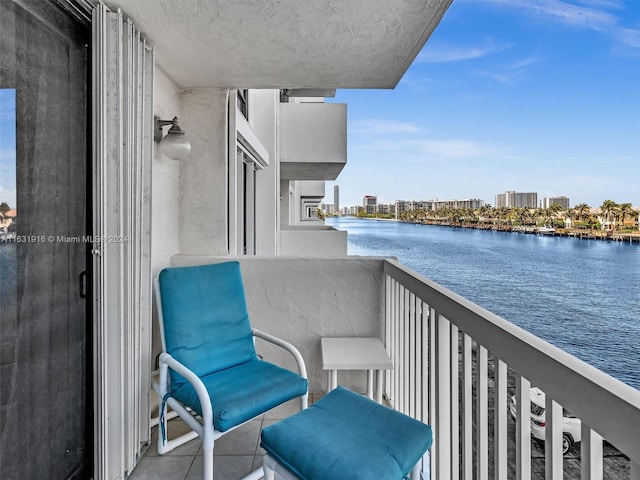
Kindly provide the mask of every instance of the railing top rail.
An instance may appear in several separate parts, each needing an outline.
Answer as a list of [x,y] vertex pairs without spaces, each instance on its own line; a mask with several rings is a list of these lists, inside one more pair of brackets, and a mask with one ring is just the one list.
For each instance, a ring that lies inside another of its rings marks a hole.
[[484,347],[509,365],[512,369],[532,382],[561,404],[635,461],[640,460],[640,391],[635,389],[485,309],[393,260],[387,259],[384,263],[384,273],[394,279]]

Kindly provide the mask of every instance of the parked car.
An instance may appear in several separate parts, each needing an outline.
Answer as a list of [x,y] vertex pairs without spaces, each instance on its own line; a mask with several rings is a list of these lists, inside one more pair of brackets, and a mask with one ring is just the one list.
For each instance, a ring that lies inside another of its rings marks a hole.
[[[545,393],[537,387],[530,388],[531,418],[531,433],[534,438],[539,441],[544,442],[546,421],[545,414]],[[562,453],[565,454],[570,451],[573,446],[581,441],[581,421],[565,409],[563,409],[563,434]],[[516,395],[511,397],[509,404],[509,409],[511,416],[515,422],[516,416]]]

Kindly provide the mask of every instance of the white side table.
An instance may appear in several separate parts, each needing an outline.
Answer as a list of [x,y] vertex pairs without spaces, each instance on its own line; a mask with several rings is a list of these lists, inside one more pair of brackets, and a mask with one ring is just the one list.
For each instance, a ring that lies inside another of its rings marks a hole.
[[373,400],[373,371],[376,370],[376,377],[375,400],[381,404],[382,398],[383,370],[393,369],[393,365],[380,339],[376,338],[344,337],[340,338],[321,338],[323,370],[328,370],[328,392],[337,387],[337,370],[367,370],[367,396]]

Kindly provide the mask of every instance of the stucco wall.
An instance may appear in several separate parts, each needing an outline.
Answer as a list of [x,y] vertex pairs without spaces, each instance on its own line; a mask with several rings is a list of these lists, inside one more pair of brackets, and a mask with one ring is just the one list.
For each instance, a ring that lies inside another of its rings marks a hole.
[[347,256],[347,232],[338,230],[321,224],[316,227],[282,227],[280,234],[281,250],[281,255],[294,255],[317,256],[325,257],[330,256]]
[[[322,369],[320,341],[321,337],[358,336],[373,336],[383,338],[384,307],[383,259],[366,257],[340,257],[320,259],[284,257],[227,257],[221,258],[178,255],[171,260],[174,266],[194,265],[221,262],[236,259],[240,261],[251,322],[253,327],[289,341],[299,348],[307,365],[311,392],[326,391],[326,373]],[[339,375],[339,383],[363,392],[366,386],[366,375],[362,372],[344,372]],[[267,359],[291,368],[295,366],[290,357],[259,342],[257,346],[259,352]]]
[[256,215],[255,219],[256,239],[256,255],[275,255],[277,251],[277,244],[278,238],[277,233],[279,201],[279,184],[278,179],[279,163],[277,153],[276,127],[277,117],[276,107],[279,101],[279,90],[250,90],[249,95],[249,119],[251,126],[270,156],[270,165],[256,173]]
[[227,153],[227,105],[228,91],[223,89],[200,88],[184,90],[183,95],[183,112],[184,120],[180,123],[190,139],[192,147],[189,157],[181,163],[180,186],[181,196],[179,221],[180,251],[194,254],[211,255],[224,255],[228,253],[227,240],[227,180],[226,175]]
[[[171,257],[180,252],[178,220],[180,209],[180,194],[179,190],[180,162],[170,159],[160,152],[158,145],[154,143],[155,147],[152,169],[152,230],[151,253],[152,272],[155,277],[162,267],[169,265]],[[181,94],[173,82],[160,70],[156,69],[154,73],[154,114],[165,120],[172,119],[175,115],[182,119],[181,108]],[[168,127],[164,127],[164,134],[168,132]]]

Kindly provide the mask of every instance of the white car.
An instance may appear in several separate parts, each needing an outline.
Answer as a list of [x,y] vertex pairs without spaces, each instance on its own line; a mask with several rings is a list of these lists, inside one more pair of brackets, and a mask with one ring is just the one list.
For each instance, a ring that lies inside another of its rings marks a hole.
[[[546,421],[545,416],[545,393],[537,387],[530,388],[531,416],[531,432],[533,437],[538,440],[544,442]],[[581,421],[565,409],[563,409],[563,436],[562,453],[565,454],[577,443],[581,442]],[[510,398],[509,410],[511,415],[514,420],[516,419],[516,397],[515,395]]]

